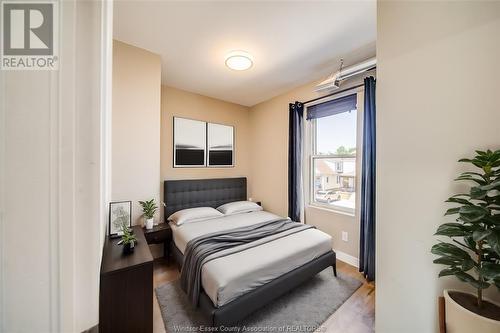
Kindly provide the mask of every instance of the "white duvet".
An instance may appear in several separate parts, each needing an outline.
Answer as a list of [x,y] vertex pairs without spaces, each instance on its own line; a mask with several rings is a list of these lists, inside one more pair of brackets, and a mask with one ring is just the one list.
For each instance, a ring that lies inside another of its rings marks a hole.
[[[258,287],[319,257],[332,249],[331,237],[325,233],[316,229],[307,229],[307,230],[282,237],[275,235],[265,239],[261,245],[249,248],[243,251],[213,260],[204,265],[202,269],[202,284],[203,288],[216,307],[222,306]],[[238,214],[176,226],[172,223],[173,241],[179,250],[184,253],[187,243],[194,238],[209,233],[237,228],[280,218],[279,216],[263,211]]]

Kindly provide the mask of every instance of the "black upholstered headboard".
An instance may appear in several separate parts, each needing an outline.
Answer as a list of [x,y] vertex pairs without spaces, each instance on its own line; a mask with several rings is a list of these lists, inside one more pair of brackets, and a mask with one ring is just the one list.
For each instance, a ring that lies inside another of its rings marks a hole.
[[244,176],[239,178],[202,179],[180,180],[168,180],[164,181],[165,220],[175,212],[182,209],[198,207],[211,207],[215,208],[221,205],[229,202],[247,200],[247,180]]

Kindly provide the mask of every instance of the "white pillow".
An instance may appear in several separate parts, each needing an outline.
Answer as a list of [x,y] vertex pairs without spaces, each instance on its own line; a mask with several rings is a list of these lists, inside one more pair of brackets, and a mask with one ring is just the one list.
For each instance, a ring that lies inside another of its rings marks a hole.
[[254,202],[248,201],[235,201],[237,202],[232,202],[222,205],[217,208],[217,210],[226,215],[230,215],[240,213],[259,211],[263,210],[263,208]]
[[196,208],[192,208],[180,210],[174,213],[168,217],[168,220],[174,223],[178,226],[187,223],[196,222],[204,220],[211,219],[223,216],[223,214],[217,210],[213,208],[209,207],[198,207]]

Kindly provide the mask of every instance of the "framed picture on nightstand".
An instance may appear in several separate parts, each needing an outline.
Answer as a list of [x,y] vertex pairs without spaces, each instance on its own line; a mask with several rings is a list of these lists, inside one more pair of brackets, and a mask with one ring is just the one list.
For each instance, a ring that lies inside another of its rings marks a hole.
[[123,234],[122,229],[122,225],[125,224],[131,229],[131,225],[132,201],[121,201],[119,202],[110,202],[109,213],[109,218],[108,233],[111,238],[120,236]]

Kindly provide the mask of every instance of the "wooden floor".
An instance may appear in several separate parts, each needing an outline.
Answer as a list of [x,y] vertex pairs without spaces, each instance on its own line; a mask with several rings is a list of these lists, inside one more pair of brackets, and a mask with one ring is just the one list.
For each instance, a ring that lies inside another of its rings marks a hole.
[[[340,308],[327,319],[323,326],[325,328],[320,332],[357,333],[365,333],[374,332],[375,302],[375,286],[371,283],[367,283],[356,268],[341,261],[337,261],[337,269],[338,271],[353,277],[363,282],[363,284]],[[179,273],[176,265],[172,264],[168,264],[163,260],[157,260],[154,266],[154,288],[179,278]],[[165,332],[164,326],[156,296],[154,296],[153,303],[154,314],[153,315],[153,324],[154,332]]]

